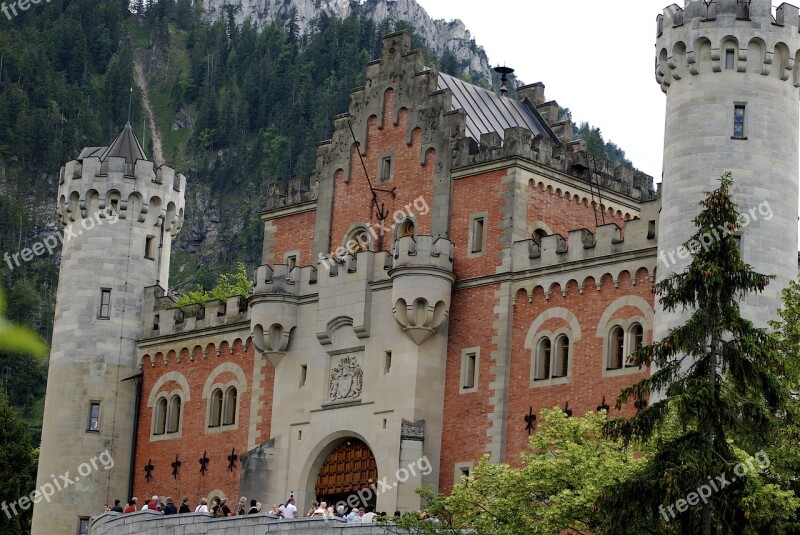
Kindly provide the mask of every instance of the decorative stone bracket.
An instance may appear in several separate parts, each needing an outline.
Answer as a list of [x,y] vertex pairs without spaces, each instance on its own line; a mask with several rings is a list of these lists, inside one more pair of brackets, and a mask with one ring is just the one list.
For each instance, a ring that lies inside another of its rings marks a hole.
[[292,332],[297,325],[297,297],[286,291],[286,278],[287,274],[280,270],[273,271],[267,266],[261,266],[256,271],[256,284],[255,293],[250,302],[251,314],[251,336],[255,347],[258,351],[267,356],[273,366],[277,367],[288,348]]

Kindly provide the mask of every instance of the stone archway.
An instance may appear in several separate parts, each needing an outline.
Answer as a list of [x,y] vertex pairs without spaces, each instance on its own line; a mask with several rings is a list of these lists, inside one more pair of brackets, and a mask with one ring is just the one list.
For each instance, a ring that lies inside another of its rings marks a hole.
[[378,478],[377,465],[374,455],[368,445],[358,438],[346,438],[339,443],[327,456],[318,472],[314,490],[318,501],[325,501],[329,505],[347,504],[347,510],[356,503],[366,508],[375,507],[377,497],[373,488]]

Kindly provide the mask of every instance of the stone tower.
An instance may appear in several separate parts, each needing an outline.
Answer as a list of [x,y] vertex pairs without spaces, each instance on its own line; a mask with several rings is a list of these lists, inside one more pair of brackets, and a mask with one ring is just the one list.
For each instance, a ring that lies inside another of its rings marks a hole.
[[128,123],[109,147],[85,147],[80,156],[60,169],[57,211],[64,235],[46,398],[37,488],[50,493],[34,506],[33,533],[46,535],[78,533],[81,520],[102,512],[103,504],[128,499],[135,420],[136,380],[130,380],[139,370],[134,347],[140,336],[144,287],[156,285],[168,288],[171,240],[182,227],[186,178],[168,167],[149,162]]
[[[781,305],[780,292],[797,274],[798,202],[798,71],[796,64],[800,48],[798,8],[784,3],[772,14],[770,0],[716,0],[709,3],[698,0],[686,0],[684,9],[672,4],[657,19],[656,78],[667,97],[663,163],[662,208],[659,221],[658,280],[686,268],[690,259],[681,246],[694,231],[693,221],[705,192],[714,189],[724,171],[732,171],[734,197],[743,216],[740,243],[744,260],[761,273],[777,275],[763,294],[748,298],[742,314],[763,327]],[[677,325],[682,315],[657,314],[654,339],[662,338],[668,329]]]

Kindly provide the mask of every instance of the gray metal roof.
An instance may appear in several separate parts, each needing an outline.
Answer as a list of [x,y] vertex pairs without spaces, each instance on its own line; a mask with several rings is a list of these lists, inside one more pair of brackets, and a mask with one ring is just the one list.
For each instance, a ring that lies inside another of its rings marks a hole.
[[468,83],[458,78],[439,72],[437,86],[438,90],[449,89],[452,93],[452,110],[463,109],[466,114],[466,135],[479,142],[481,134],[496,132],[502,139],[506,128],[521,126],[530,130],[534,135],[543,134],[557,141],[556,137],[552,131],[536,110],[532,103],[527,98],[522,101],[505,97],[499,97],[493,92]]
[[124,157],[129,164],[133,164],[138,160],[148,160],[141,145],[135,135],[130,124],[127,122],[124,128],[112,143],[100,156],[100,161],[105,161],[110,157]]

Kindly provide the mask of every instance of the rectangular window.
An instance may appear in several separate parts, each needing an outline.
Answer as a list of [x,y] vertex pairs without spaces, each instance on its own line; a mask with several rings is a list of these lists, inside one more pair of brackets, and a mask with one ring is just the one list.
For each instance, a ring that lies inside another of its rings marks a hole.
[[741,104],[736,104],[734,110],[734,121],[733,138],[738,139],[746,139],[745,134],[745,105]]
[[464,379],[462,384],[462,388],[466,389],[475,387],[475,372],[476,356],[473,352],[465,356],[465,362]]
[[386,182],[392,180],[393,162],[391,156],[387,156],[382,158],[380,162],[379,175],[379,181]]
[[81,517],[80,519],[79,517],[79,524],[78,535],[88,535],[89,525],[89,518],[85,517]]
[[478,387],[479,353],[479,348],[475,347],[462,350],[461,356],[460,393],[467,393],[476,392]]
[[292,255],[287,257],[287,262],[288,272],[290,275],[292,271],[296,266],[297,257],[296,255]]
[[88,422],[87,431],[95,432],[99,432],[100,402],[91,402],[90,405]]
[[726,49],[725,54],[725,69],[728,70],[734,69],[734,50],[732,49]]
[[101,298],[99,312],[98,317],[101,319],[110,319],[110,299],[111,289],[103,288],[101,291]]
[[144,258],[152,260],[155,258],[154,253],[155,236],[146,236]]
[[307,378],[307,372],[308,368],[307,365],[301,365],[299,387],[301,388],[305,385]]
[[471,252],[473,253],[482,252],[484,245],[483,241],[484,239],[484,217],[477,217],[473,220],[472,229],[472,233]]
[[390,372],[392,364],[392,351],[385,351],[384,360],[384,374],[388,374]]
[[153,330],[155,331],[159,330],[159,326],[160,316],[157,314],[154,315]]

